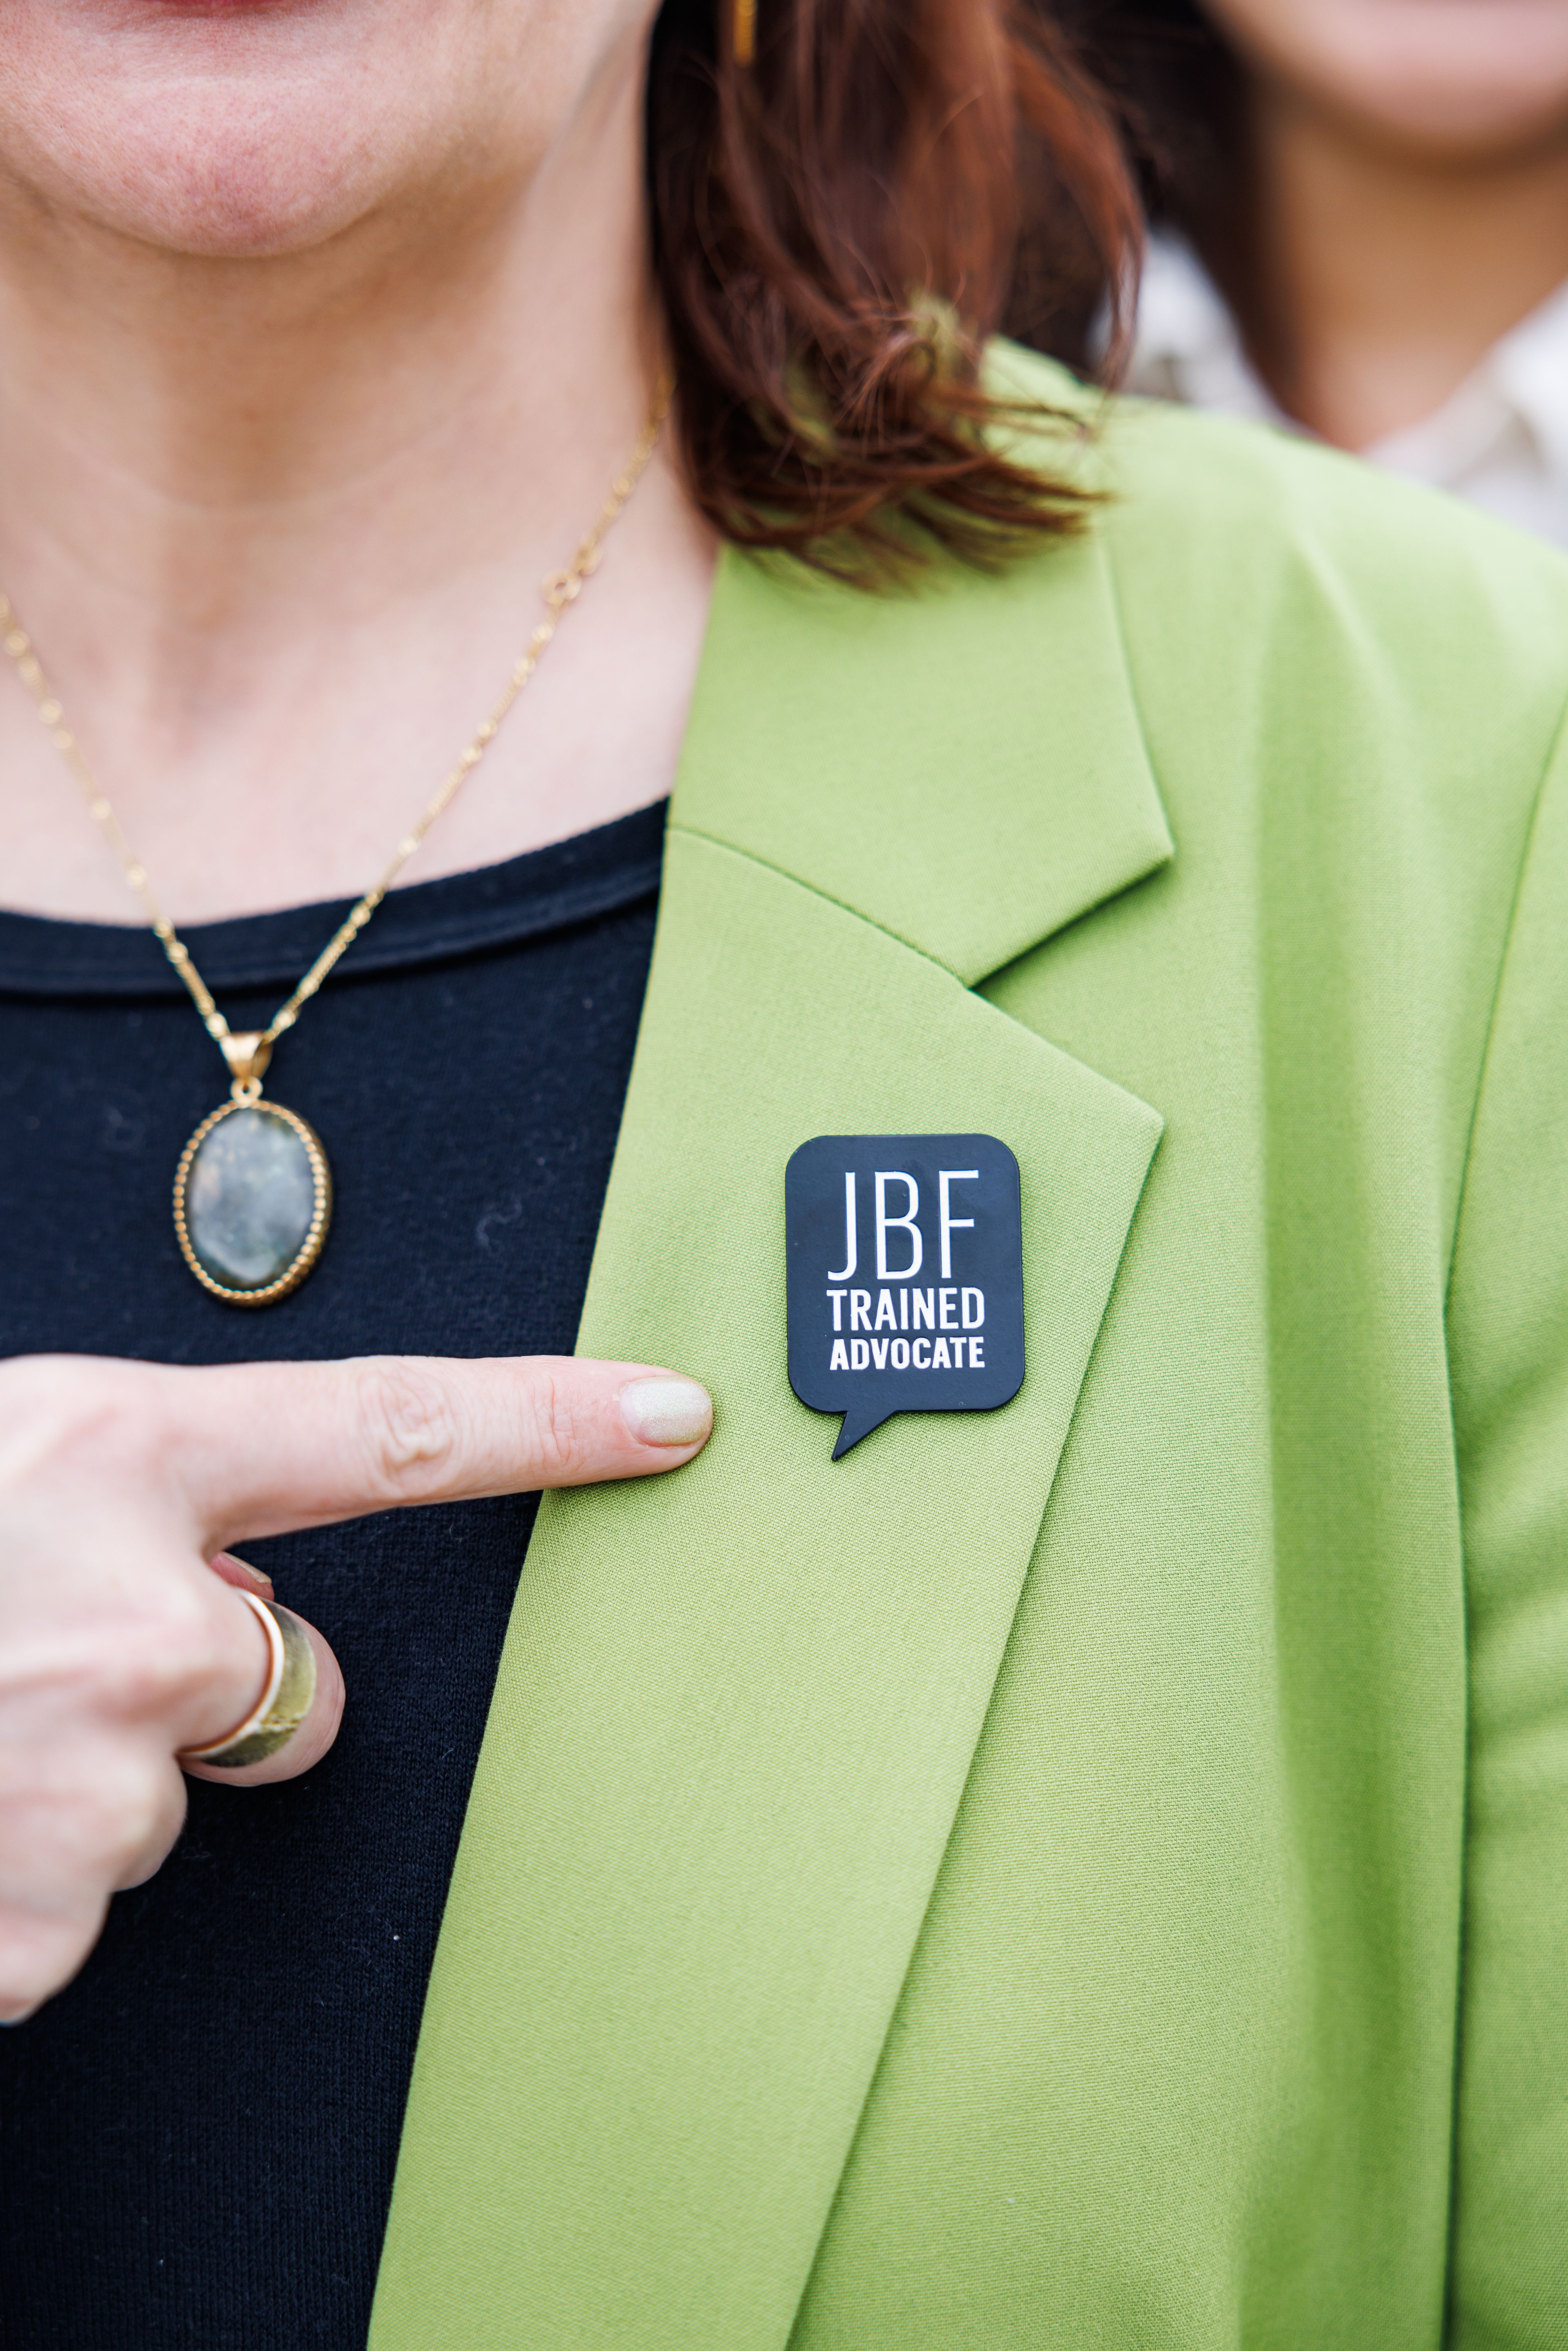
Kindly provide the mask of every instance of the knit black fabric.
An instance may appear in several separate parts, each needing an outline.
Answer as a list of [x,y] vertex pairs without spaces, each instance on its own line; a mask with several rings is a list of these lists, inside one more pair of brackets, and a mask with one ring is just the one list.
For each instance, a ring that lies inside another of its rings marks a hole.
[[[335,1644],[350,1703],[334,1752],[304,1779],[254,1792],[191,1782],[189,1826],[159,1876],[113,1903],[105,1936],[77,1981],[26,2025],[0,2035],[0,2341],[11,2351],[355,2351],[363,2344],[424,1987],[534,1500],[524,1498],[394,1514],[243,1548]],[[314,1124],[333,1165],[338,1196],[325,1256],[300,1291],[267,1310],[237,1311],[204,1294],[179,1259],[169,1209],[173,1166],[189,1131],[227,1093],[221,1061],[148,933],[0,914],[0,1354],[68,1349],[193,1364],[402,1351],[471,1355],[571,1351],[622,1104],[652,946],[664,810],[656,808],[496,868],[396,892],[277,1054],[267,1090]],[[261,1026],[347,909],[315,907],[193,929],[189,944],[235,1027]]]

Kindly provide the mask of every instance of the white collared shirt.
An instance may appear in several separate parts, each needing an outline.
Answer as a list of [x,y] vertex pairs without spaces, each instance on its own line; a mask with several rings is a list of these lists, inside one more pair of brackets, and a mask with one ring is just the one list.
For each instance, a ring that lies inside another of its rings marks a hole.
[[[1493,345],[1480,363],[1436,412],[1413,426],[1386,436],[1362,452],[1369,462],[1458,495],[1505,519],[1568,549],[1568,287],[1566,283]],[[1227,306],[1189,246],[1173,235],[1158,231],[1149,239],[1127,389],[1296,430],[1256,375]]]

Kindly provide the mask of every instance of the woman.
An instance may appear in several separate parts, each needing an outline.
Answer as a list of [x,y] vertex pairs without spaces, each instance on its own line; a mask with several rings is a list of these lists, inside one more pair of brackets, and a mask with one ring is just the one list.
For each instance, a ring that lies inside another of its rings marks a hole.
[[[217,10],[13,0],[0,49],[0,553],[5,554],[5,1111],[3,1969],[6,2339],[47,2345],[486,2346],[1430,2346],[1561,2339],[1567,1884],[1563,932],[1568,586],[1554,560],[1326,454],[1167,410],[1113,412],[1048,364],[981,342],[1005,296],[1016,184],[1034,189],[1066,319],[1124,279],[1132,212],[1103,112],[1055,40],[1014,45],[1001,7],[571,0],[290,0]],[[135,928],[97,814],[168,917]],[[447,771],[465,786],[420,841],[408,813]],[[405,887],[352,901],[396,845]],[[514,662],[519,704],[474,736]]]
[[1092,12],[1094,51],[1104,71],[1125,78],[1160,219],[1145,273],[1130,381],[1139,390],[1234,414],[1294,423],[1406,476],[1448,489],[1562,546],[1568,543],[1568,9],[1551,0],[1111,0]]

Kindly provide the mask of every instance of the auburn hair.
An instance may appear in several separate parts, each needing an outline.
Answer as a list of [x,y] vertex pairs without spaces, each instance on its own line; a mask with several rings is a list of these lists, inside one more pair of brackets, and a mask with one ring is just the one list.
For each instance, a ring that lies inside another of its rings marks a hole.
[[937,548],[985,563],[1079,520],[1085,492],[1007,453],[1003,424],[1019,412],[987,391],[982,362],[988,339],[1005,327],[1046,348],[1071,349],[1103,306],[1119,338],[1134,284],[1141,212],[1117,118],[1054,12],[1033,0],[757,0],[753,58],[735,55],[736,0],[664,0],[653,34],[648,95],[648,168],[653,256],[676,375],[675,430],[695,499],[722,534],[747,548],[780,550],[866,584],[901,575]]

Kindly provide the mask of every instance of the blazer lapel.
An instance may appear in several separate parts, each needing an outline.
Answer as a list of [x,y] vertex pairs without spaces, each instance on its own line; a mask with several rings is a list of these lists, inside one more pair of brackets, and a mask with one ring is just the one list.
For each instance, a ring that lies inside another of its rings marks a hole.
[[[716,1397],[716,1434],[702,1458],[671,1479],[545,1498],[519,1592],[455,1876],[423,2026],[371,2339],[375,2351],[782,2351],[949,1835],[1074,1405],[1161,1126],[1155,1113],[987,1005],[963,984],[1170,853],[1125,692],[1103,633],[1092,645],[1098,725],[1084,708],[1084,645],[1040,652],[1040,742],[1030,750],[982,724],[994,674],[955,716],[945,698],[999,582],[871,611],[827,589],[800,593],[731,562],[722,580],[674,818],[649,997],[580,1342],[582,1350],[673,1364],[706,1378]],[[805,1410],[786,1384],[782,1185],[789,1153],[816,1133],[988,1131],[1010,1144],[1022,1169],[1028,1376],[1000,1413],[896,1419],[834,1464],[835,1422]],[[942,675],[890,631],[941,609]],[[1040,841],[1040,804],[1057,808],[1071,854],[1054,865]],[[1099,823],[1057,766],[1071,750],[1090,771]],[[956,814],[990,830],[990,850],[952,848]],[[920,701],[948,715],[934,757],[921,737]],[[977,887],[943,888],[956,854]],[[997,752],[1001,789],[968,763]]]
[[1142,738],[1106,559],[1099,537],[1090,534],[1000,578],[943,572],[918,597],[871,597],[810,578],[785,583],[758,565],[730,559],[716,603],[674,811],[674,821],[764,859],[920,948],[971,986],[1171,859],[1174,846]]

